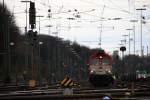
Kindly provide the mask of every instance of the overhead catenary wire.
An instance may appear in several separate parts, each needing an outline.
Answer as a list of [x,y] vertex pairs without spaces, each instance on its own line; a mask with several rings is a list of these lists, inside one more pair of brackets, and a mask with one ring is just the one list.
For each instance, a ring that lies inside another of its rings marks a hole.
[[[54,2],[50,3],[52,5],[49,5],[46,1],[47,0],[42,1],[38,0],[35,0],[36,4],[40,4],[41,5],[39,10],[38,10],[36,10],[40,13],[42,12],[47,13],[47,10],[46,10],[42,8],[46,7],[44,8],[48,9],[49,6],[53,7],[57,7],[59,9],[53,9],[52,13],[53,17],[54,18],[50,18],[52,19],[52,24],[54,24],[59,23],[58,20],[60,20],[62,21],[60,23],[63,24],[64,24],[64,23],[67,19],[65,18],[67,14],[71,15],[74,13],[72,11],[71,13],[67,11],[69,10],[68,7],[67,7],[62,4],[65,3],[63,0],[61,0],[61,2],[63,1],[63,3],[60,4],[56,4],[55,1],[55,0],[52,1]],[[98,22],[93,24],[97,25],[96,24],[98,25],[96,26],[100,25],[98,23],[102,21],[103,21],[103,17],[102,19],[98,14],[97,16],[97,10],[98,12],[100,7],[104,6],[102,4],[98,3],[94,2],[96,1],[84,0],[77,0],[80,1],[85,1],[85,3],[89,2],[93,2],[93,5],[92,3],[88,3],[90,7],[94,7],[92,8],[96,10],[95,11],[90,13],[91,12],[87,12],[83,13],[85,12],[81,13],[83,12],[79,9],[79,13],[81,14],[81,18],[78,19],[73,21],[74,22],[70,24],[72,24],[76,22],[77,21],[82,21],[81,24],[83,23],[90,22],[96,22],[96,21]],[[114,3],[114,6],[113,4],[112,6],[108,6],[110,5],[106,3],[105,8],[106,8],[105,10],[106,13],[104,14],[108,13],[106,11],[107,10],[107,6],[111,8],[111,7],[114,8],[116,9],[111,9],[116,11],[120,10],[118,11],[123,10],[128,10],[128,7],[127,9],[122,8],[122,5],[121,8],[123,9],[120,9],[119,10],[120,5],[115,6],[116,2],[115,4],[115,1],[111,0],[109,0],[106,2],[111,1]],[[25,12],[18,12],[20,11],[16,12],[16,11],[14,12],[15,16],[21,17],[20,16],[22,13],[26,13]],[[129,20],[129,19],[126,15],[126,19],[125,17],[120,20],[121,22],[124,21],[128,22]],[[104,20],[107,21],[113,21],[113,18],[106,18],[104,15]],[[43,25],[44,25],[44,24],[46,21],[48,19],[42,19],[45,20],[45,22],[43,21],[41,21]],[[15,9],[19,8],[18,7],[18,6],[19,5],[15,6]],[[90,15],[88,17],[87,16],[85,20],[85,17],[86,15]],[[46,5],[41,4],[39,3],[42,2]],[[129,11],[128,11],[128,14],[132,14]],[[58,16],[61,16],[61,19],[59,19]],[[122,11],[120,12],[127,13],[127,12],[126,12]],[[37,9],[40,7],[38,6],[37,6]],[[117,0],[117,2],[119,1],[121,0]],[[72,9],[74,9],[73,7],[71,10],[73,11]],[[64,26],[62,25],[59,27]],[[96,3],[96,8],[95,6]],[[97,1],[99,0],[95,0]],[[86,6],[85,4],[84,6]],[[98,5],[102,5],[100,6]],[[99,6],[99,8],[97,7]],[[117,6],[118,6],[119,6],[118,8]],[[18,14],[20,13],[20,15]],[[66,14],[64,14],[65,12]],[[22,17],[21,19],[23,19]],[[57,21],[57,17],[58,19]],[[103,24],[105,24],[104,22]],[[91,6],[92,5],[94,6]]]
[[107,0],[111,3],[116,7],[122,10],[122,11],[130,13],[130,12],[124,9],[116,4],[111,0]]
[[[125,10],[125,11],[121,9],[121,10],[117,8],[110,7],[105,4],[105,7],[109,9],[119,11],[130,14],[130,12],[129,12]],[[79,0],[81,1],[92,5],[99,6],[104,6],[102,4],[98,4],[91,1],[83,0]]]
[[[130,14],[131,13],[127,11],[121,8],[121,9],[110,7],[105,4],[105,7],[112,10],[116,10],[119,11]],[[81,0],[78,1],[84,2],[95,6],[104,6],[101,4],[97,4],[91,1]],[[36,1],[40,4],[46,7],[49,7],[49,4],[44,3],[38,0],[34,0]],[[60,6],[55,4],[52,2],[51,1],[52,4],[50,5],[53,5],[57,7],[61,7]]]
[[[84,12],[79,12],[81,13],[89,15],[95,17],[99,18],[99,16],[88,14],[88,10],[86,14],[86,11],[82,11]],[[53,15],[56,14],[65,13],[70,14],[68,11],[64,12],[66,11],[62,12],[58,11],[60,12],[58,12],[54,13],[56,12],[52,13]],[[47,6],[48,8],[50,5],[45,3]],[[37,1],[39,0],[35,0]],[[21,13],[21,12],[20,11],[20,13]]]
[[[101,28],[102,30],[102,25]],[[105,6],[104,7],[105,9]],[[68,13],[68,12],[67,11],[67,13]],[[97,17],[98,19],[98,16]],[[101,18],[102,18],[102,17],[101,16]],[[100,41],[101,41],[101,40],[100,39]]]

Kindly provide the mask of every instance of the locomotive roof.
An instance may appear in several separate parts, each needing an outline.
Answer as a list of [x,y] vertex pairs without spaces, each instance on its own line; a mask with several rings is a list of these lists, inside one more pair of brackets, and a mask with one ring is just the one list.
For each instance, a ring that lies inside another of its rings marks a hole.
[[91,58],[97,58],[98,57],[99,59],[99,56],[105,57],[111,59],[111,56],[103,50],[99,50],[95,52],[91,55],[90,59]]

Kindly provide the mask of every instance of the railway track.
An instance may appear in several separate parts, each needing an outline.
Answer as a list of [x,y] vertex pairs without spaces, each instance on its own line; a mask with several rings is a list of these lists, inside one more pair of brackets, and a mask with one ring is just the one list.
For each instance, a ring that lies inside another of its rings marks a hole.
[[73,88],[73,94],[67,95],[63,95],[63,93],[64,89],[60,88],[58,89],[40,89],[32,90],[14,91],[6,93],[0,94],[0,100],[32,100],[51,100],[49,99],[56,100],[99,100],[103,98],[105,96],[109,96],[113,98],[111,99],[117,100],[115,99],[122,100],[126,100],[124,99],[131,100],[138,100],[135,98],[139,97],[141,97],[148,96],[149,98],[150,93],[150,89],[134,89],[134,93],[132,93],[132,90],[127,88],[121,89],[107,89],[101,88],[97,89],[91,88],[93,89],[87,88]]
[[[30,88],[26,86],[12,86],[0,87],[0,100],[23,100],[21,99],[28,100],[51,100],[49,99],[56,100],[100,100],[105,96],[109,96],[113,98],[111,99],[118,100],[137,100],[137,98],[145,97],[145,96],[149,98],[150,94],[150,89],[149,85],[144,83],[144,84],[139,83],[141,84],[136,83],[135,85],[134,83],[134,87],[133,89],[131,88],[111,88],[101,87],[103,88],[96,88],[92,87],[92,88],[87,87],[79,88],[81,87],[76,87],[72,88],[74,94],[66,95],[63,94],[64,88],[63,88],[56,86],[48,88],[42,87],[37,87],[33,89]],[[141,100],[143,99],[138,99]]]

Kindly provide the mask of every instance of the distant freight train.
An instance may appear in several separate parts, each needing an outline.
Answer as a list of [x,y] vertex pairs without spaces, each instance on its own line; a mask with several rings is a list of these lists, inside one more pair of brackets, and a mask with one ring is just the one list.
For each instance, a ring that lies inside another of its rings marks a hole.
[[112,83],[113,85],[114,80],[112,74],[112,59],[110,55],[106,53],[105,52],[105,51],[101,49],[101,50],[98,51],[92,54],[89,59],[89,80],[92,85],[96,87],[107,86],[111,85]]

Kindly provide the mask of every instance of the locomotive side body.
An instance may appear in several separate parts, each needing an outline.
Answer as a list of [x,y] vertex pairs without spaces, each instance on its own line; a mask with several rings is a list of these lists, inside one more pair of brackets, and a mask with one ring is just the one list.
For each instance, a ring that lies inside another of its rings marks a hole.
[[97,52],[92,55],[89,60],[89,80],[92,85],[96,87],[107,86],[113,83],[114,80],[112,76],[112,60],[111,56],[106,53],[102,50],[101,50]]

